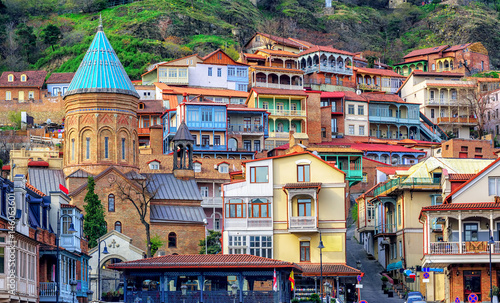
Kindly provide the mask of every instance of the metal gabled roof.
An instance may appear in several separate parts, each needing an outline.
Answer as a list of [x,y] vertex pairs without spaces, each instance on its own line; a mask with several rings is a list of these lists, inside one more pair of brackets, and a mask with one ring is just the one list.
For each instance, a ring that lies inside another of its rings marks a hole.
[[189,200],[194,201],[202,201],[203,199],[201,195],[197,185],[194,179],[186,180],[177,179],[173,174],[162,173],[158,174],[149,174],[148,176],[150,180],[147,185],[147,188],[150,193],[155,193],[154,200],[174,200],[185,201]]
[[96,34],[80,65],[69,86],[65,97],[75,94],[90,93],[116,93],[130,95],[141,98],[135,89],[105,34],[103,31],[102,24],[100,23]]
[[52,192],[60,192],[59,185],[65,185],[64,174],[62,170],[58,169],[33,168],[32,168],[28,168],[28,179],[30,184],[40,191],[46,195],[48,195]]

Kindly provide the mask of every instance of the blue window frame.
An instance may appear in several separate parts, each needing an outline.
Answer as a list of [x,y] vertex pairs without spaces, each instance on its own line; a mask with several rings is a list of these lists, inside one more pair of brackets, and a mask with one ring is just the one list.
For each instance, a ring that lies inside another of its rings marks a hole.
[[212,67],[209,67],[208,70],[208,76],[212,76]]
[[217,68],[217,77],[221,77],[222,75],[222,68]]

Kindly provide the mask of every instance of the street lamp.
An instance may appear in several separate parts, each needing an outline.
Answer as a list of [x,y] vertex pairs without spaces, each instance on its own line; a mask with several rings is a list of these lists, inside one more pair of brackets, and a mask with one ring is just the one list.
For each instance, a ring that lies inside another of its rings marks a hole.
[[207,237],[207,228],[208,222],[206,218],[204,218],[203,221],[205,228],[205,254],[208,254],[208,250]]
[[237,294],[238,286],[235,281],[231,286],[231,290],[232,294],[234,297],[233,303],[237,302],[236,301],[236,298]]
[[183,303],[185,303],[185,297],[187,294],[187,289],[188,287],[184,284],[180,287],[181,289],[181,295],[183,298]]
[[332,285],[328,282],[325,282],[324,285],[325,290],[326,294],[326,302],[329,303],[330,303],[330,299],[329,297],[331,293],[332,289]]
[[490,231],[490,237],[488,242],[489,246],[489,264],[490,282],[490,302],[492,303],[493,301],[492,296],[493,298],[492,291],[492,248],[495,243]]
[[77,286],[77,282],[76,280],[72,280],[69,282],[71,289],[71,291],[73,299],[73,303],[74,303],[75,299],[76,290]]
[[321,287],[320,291],[321,297],[321,301],[323,298],[323,278],[322,261],[322,249],[323,249],[326,247],[323,245],[321,231],[320,229],[320,239],[318,247],[320,250],[320,287]]
[[70,218],[70,222],[71,222],[67,231],[70,235],[78,231],[74,228],[73,219],[71,215],[67,214],[60,215],[60,213],[58,210],[57,215],[57,232],[55,241],[56,249],[56,276],[55,274],[56,282],[56,301],[54,302],[58,303],[59,302],[60,290],[60,270],[59,266],[60,264],[60,260],[59,256],[60,254],[59,245],[61,230],[60,222],[62,218],[66,217]]
[[103,254],[109,254],[105,240],[99,240],[98,238],[98,265],[97,263],[98,269],[98,279],[97,283],[98,283],[97,287],[98,295],[97,297],[101,300],[102,300],[101,281],[101,272],[100,257],[101,251],[100,246],[101,248],[101,242],[104,242],[105,246],[103,250]]

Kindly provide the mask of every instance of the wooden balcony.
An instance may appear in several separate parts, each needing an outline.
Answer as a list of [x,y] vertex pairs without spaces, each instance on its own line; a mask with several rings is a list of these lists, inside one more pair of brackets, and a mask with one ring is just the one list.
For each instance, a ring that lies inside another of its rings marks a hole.
[[437,124],[477,124],[477,119],[473,117],[441,117],[437,118]]
[[294,117],[306,117],[306,111],[304,110],[286,110],[272,109],[268,109],[268,110],[271,114],[271,116],[275,116]]
[[148,128],[138,128],[138,135],[149,135],[150,133],[150,129]]

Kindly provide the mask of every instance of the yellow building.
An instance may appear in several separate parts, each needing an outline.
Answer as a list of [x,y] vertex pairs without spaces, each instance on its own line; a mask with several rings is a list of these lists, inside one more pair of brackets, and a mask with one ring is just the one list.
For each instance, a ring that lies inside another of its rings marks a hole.
[[[413,166],[408,171],[396,171],[396,177],[380,184],[365,194],[366,200],[364,207],[371,208],[374,213],[374,229],[373,242],[374,254],[380,263],[394,278],[400,281],[406,281],[404,276],[398,269],[414,269],[422,264],[424,241],[422,226],[419,220],[419,215],[423,207],[442,204],[443,181],[448,174],[475,174],[493,161],[484,159],[460,159],[431,157]],[[444,284],[445,276],[442,272],[430,272],[430,282],[424,283],[420,280],[410,283],[405,283],[408,288],[426,293],[427,300],[437,301],[445,298]],[[432,224],[434,229],[442,228],[435,220]]]
[[[346,188],[345,173],[309,152],[303,151],[274,157],[245,161],[244,180],[223,185],[224,202],[223,254],[249,254],[298,263],[303,269],[302,276],[297,278],[297,288],[314,290],[314,280],[305,277],[311,276],[316,277],[320,276],[320,251],[318,247],[321,239],[324,246],[322,250],[323,274],[325,277],[356,276],[360,272],[346,265],[345,243],[346,239]],[[309,296],[305,290],[303,296]]]

